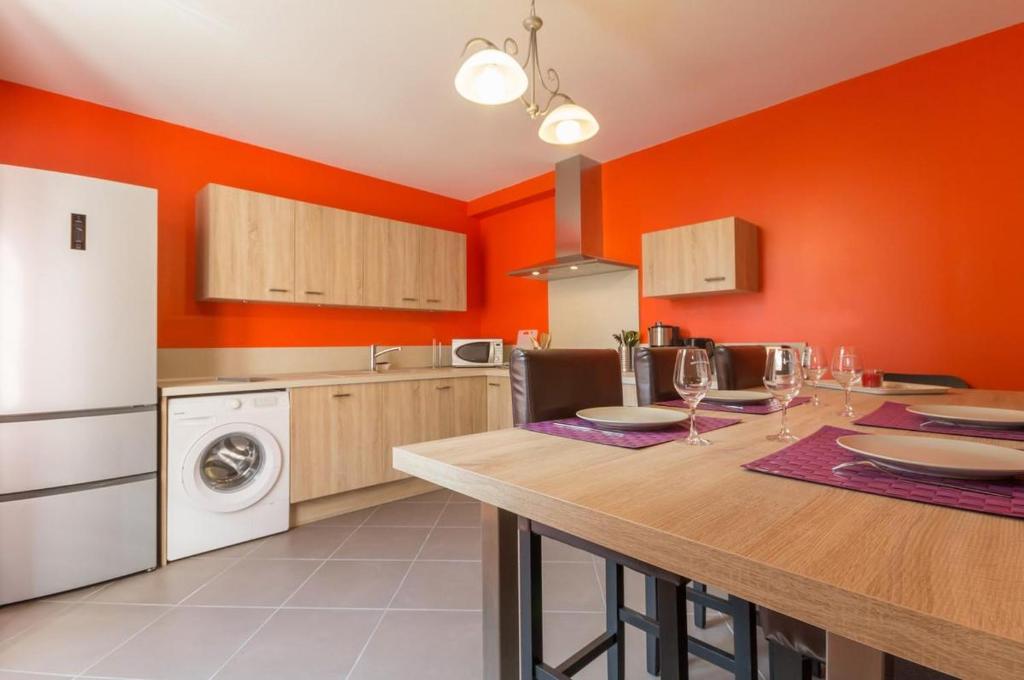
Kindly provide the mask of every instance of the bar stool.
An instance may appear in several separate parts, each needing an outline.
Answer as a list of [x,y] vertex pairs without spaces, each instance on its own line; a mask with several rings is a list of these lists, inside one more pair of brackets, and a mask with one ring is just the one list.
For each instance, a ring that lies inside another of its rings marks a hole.
[[[686,678],[687,661],[686,640],[685,579],[650,565],[521,516],[519,523],[519,548],[521,673],[523,678],[546,680],[567,680],[602,654],[607,652],[608,680],[621,680],[624,675],[624,626],[629,623],[664,643],[660,645],[658,660],[664,680]],[[516,425],[573,416],[578,409],[596,406],[622,405],[621,371],[617,353],[611,350],[557,350],[527,351],[515,349],[510,359],[513,420]],[[557,667],[543,661],[543,609],[541,579],[541,540],[544,536],[604,558],[606,575],[606,627],[603,633]],[[653,581],[657,615],[653,616],[630,609],[624,604],[623,567],[632,568]]]
[[[756,611],[754,605],[734,596],[722,598],[709,594],[705,584],[694,581],[685,594],[694,604],[694,625],[698,628],[706,628],[706,610],[710,608],[733,617],[734,655],[695,639],[690,639],[689,652],[733,673],[736,678],[756,678]],[[638,405],[647,406],[663,401],[670,401],[680,398],[674,386],[674,372],[676,357],[680,349],[676,347],[650,348],[637,348],[634,361]],[[647,639],[647,669],[650,674],[659,673],[659,639],[649,635]],[[649,577],[645,583],[648,616],[656,613],[655,583]],[[765,350],[761,348],[748,348],[760,350],[762,355],[758,376],[763,373]],[[745,358],[744,365],[755,363],[756,357]],[[725,352],[727,359],[732,359],[732,355]]]

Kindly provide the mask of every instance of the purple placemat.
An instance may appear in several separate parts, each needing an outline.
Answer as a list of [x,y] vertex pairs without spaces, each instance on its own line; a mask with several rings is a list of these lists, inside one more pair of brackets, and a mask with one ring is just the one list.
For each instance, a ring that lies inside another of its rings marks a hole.
[[987,428],[940,424],[927,417],[911,413],[906,410],[907,404],[888,401],[875,410],[853,422],[858,425],[862,425],[922,432],[1007,440],[1024,441],[1024,429]]
[[[687,437],[690,423],[652,431],[617,431],[594,429],[592,424],[578,417],[524,424],[521,428],[537,432],[577,440],[626,448],[637,449],[660,444]],[[740,423],[740,419],[727,419],[697,416],[697,429],[700,434]],[[557,423],[592,428],[584,430],[567,427],[560,427]]]
[[747,469],[768,474],[880,495],[984,513],[1024,518],[1024,481],[990,482],[962,480],[945,480],[960,486],[1012,493],[1012,499],[937,486],[907,478],[901,478],[866,466],[844,470],[841,475],[831,471],[834,466],[861,458],[837,445],[836,439],[841,436],[861,433],[825,425],[813,434],[770,455],[743,465]]
[[[782,404],[773,399],[766,403],[735,405],[735,407],[717,403],[703,401],[699,403],[698,409],[726,412],[766,415],[782,411]],[[657,405],[675,408],[688,409],[687,405],[682,399],[669,401],[658,402]],[[795,397],[790,403],[790,408],[804,404],[811,401],[811,397]]]

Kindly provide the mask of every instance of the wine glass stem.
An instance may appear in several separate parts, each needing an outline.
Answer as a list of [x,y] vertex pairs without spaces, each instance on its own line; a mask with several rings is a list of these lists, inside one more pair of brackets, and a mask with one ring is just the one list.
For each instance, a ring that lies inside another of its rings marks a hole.
[[813,388],[812,397],[812,401],[814,405],[818,405],[820,402],[818,394],[818,382],[816,379],[812,384]]
[[690,408],[690,427],[689,432],[688,439],[693,440],[697,438],[698,434],[696,426],[696,404],[692,404]]
[[848,414],[851,410],[851,406],[850,402],[851,396],[851,390],[852,384],[847,384],[844,390],[845,398],[845,410]]
[[782,405],[782,416],[781,429],[780,434],[784,435],[788,433],[787,418],[788,410],[788,406],[789,402],[785,401]]

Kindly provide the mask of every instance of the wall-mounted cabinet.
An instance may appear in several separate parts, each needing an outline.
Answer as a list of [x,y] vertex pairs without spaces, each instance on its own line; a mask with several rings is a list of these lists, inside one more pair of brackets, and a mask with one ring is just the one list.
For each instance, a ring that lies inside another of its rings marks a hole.
[[213,184],[204,187],[197,196],[198,296],[204,300],[237,300],[448,311],[466,310],[466,235]]
[[670,297],[721,293],[754,292],[759,289],[759,245],[758,227],[740,218],[730,217],[707,222],[646,233],[642,237],[643,297]]

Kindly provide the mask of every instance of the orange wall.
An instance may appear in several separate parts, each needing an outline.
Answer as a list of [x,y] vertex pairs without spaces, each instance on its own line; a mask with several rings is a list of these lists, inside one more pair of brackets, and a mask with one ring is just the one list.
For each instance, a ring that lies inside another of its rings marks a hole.
[[[382,343],[428,344],[431,339],[478,335],[481,303],[478,231],[462,202],[191,129],[10,83],[0,80],[0,162],[98,177],[158,188],[158,341],[159,347],[304,346]],[[467,233],[469,238],[469,313],[442,313],[306,307],[288,305],[196,302],[195,297],[194,195],[209,181]]]
[[[681,325],[686,333],[731,341],[807,340],[832,347],[843,342],[860,346],[868,365],[894,371],[954,373],[982,387],[1024,388],[1024,267],[1024,173],[1024,24],[943,49],[604,164],[605,237],[607,255],[639,263],[641,233],[728,215],[744,216],[762,227],[762,292],[754,294],[669,300],[641,299],[640,324],[644,329],[657,320]],[[495,212],[502,192],[485,200],[493,214],[482,221],[485,253],[501,249],[491,238],[521,241],[553,232],[553,212],[516,196],[516,208]],[[501,327],[524,326],[539,320],[546,300],[536,295],[501,298],[507,283],[489,269],[484,281],[488,308],[506,309]]]

